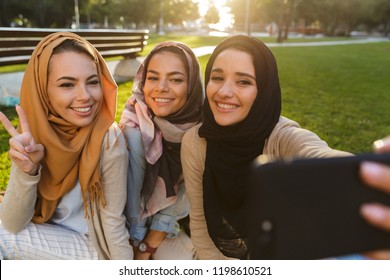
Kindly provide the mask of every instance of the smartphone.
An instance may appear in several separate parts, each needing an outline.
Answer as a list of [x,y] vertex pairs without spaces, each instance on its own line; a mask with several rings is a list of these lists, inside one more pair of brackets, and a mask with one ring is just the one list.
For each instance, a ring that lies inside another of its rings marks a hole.
[[299,260],[329,258],[381,249],[390,248],[390,233],[370,225],[360,216],[359,209],[364,202],[378,202],[390,206],[390,195],[376,190],[366,186],[359,177],[359,166],[362,161],[374,161],[390,165],[390,154],[362,154],[354,156],[314,159],[301,159],[263,163],[258,160],[254,161],[249,183],[249,190],[246,204],[248,208],[246,223],[248,231],[249,259],[301,259]]

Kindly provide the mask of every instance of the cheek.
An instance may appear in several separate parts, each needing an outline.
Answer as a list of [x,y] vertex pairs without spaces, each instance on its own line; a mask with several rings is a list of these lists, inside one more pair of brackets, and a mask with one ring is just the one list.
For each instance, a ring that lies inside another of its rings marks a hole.
[[61,107],[63,107],[63,105],[68,103],[68,100],[67,95],[64,94],[59,91],[52,90],[48,90],[48,100],[51,105],[55,110]]
[[185,86],[183,86],[179,89],[179,93],[178,96],[180,100],[180,102],[184,104],[187,100],[187,96],[188,88],[185,84]]
[[249,104],[251,108],[256,98],[256,94],[254,94],[250,96],[249,99],[248,104],[249,102]]
[[252,93],[248,95],[245,100],[245,104],[246,110],[244,110],[248,113],[250,110],[256,98],[257,94],[256,93]]
[[214,91],[213,88],[214,88],[209,82],[208,85],[206,87],[206,96],[208,99],[210,101],[213,95],[212,92]]
[[95,89],[92,92],[93,99],[96,101],[101,101],[103,98],[103,92],[101,88],[99,87]]
[[143,92],[146,94],[150,91],[151,87],[151,86],[150,82],[146,81],[145,82],[145,83],[142,88]]

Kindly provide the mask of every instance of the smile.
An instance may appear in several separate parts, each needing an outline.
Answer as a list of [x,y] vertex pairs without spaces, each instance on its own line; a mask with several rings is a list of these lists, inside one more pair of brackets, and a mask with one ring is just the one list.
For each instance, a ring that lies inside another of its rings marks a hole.
[[224,109],[234,109],[238,107],[237,105],[222,103],[216,102],[217,107]]
[[168,103],[173,101],[173,99],[161,98],[154,98],[154,101],[160,103]]
[[77,112],[84,113],[89,112],[92,108],[92,106],[88,106],[90,107],[71,107],[71,109]]

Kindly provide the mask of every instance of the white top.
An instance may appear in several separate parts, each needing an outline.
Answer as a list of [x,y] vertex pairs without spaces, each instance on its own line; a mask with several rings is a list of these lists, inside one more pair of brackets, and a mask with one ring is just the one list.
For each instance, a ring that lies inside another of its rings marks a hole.
[[82,234],[88,234],[88,228],[87,223],[85,217],[85,212],[83,209],[83,204],[80,185],[79,180],[76,185],[70,192],[66,194],[61,198],[53,215],[51,218],[50,223],[59,224],[65,227],[78,232]]

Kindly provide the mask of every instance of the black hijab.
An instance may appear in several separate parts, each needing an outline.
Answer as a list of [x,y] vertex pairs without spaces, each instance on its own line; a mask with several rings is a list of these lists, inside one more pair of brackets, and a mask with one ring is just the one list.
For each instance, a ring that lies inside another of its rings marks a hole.
[[203,193],[205,217],[207,222],[208,232],[218,249],[226,256],[243,259],[247,258],[247,252],[245,227],[243,223],[244,203],[247,191],[246,182],[248,171],[253,160],[262,153],[266,141],[279,119],[281,112],[281,94],[276,61],[273,55],[266,45],[255,38],[243,35],[239,35],[228,38],[218,45],[211,56],[206,67],[205,78],[206,88],[215,59],[224,50],[231,48],[245,51],[251,55],[253,59],[258,93],[250,110],[247,117],[239,123],[228,126],[219,126],[214,119],[207,97],[204,106],[204,121],[199,130],[199,136],[205,138],[207,142],[205,169],[203,177]]

